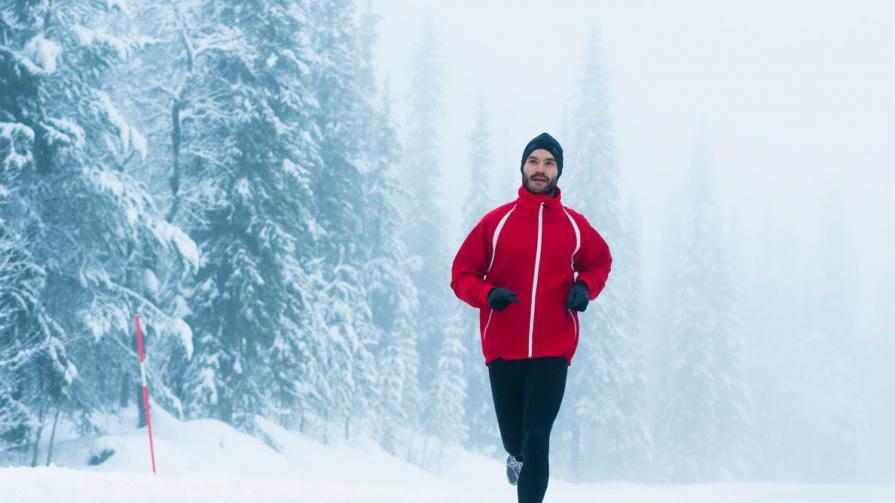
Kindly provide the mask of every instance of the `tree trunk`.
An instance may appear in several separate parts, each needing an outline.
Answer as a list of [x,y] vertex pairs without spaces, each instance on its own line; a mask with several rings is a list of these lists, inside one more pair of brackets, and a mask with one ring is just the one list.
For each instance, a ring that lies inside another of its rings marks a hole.
[[35,434],[34,446],[32,456],[31,467],[37,467],[37,462],[39,450],[39,444],[41,439],[42,431],[45,423],[46,403],[45,401],[41,406],[39,414],[39,422],[38,427]]
[[49,466],[52,456],[53,449],[56,429],[62,406],[59,404],[55,413],[48,448],[46,462],[46,466]]
[[138,414],[138,420],[137,427],[141,428],[147,425],[145,405],[144,400],[143,389],[142,382],[137,384],[138,395],[139,397],[137,402]]
[[581,441],[580,428],[580,418],[573,416],[574,420],[572,424],[571,461],[575,475],[580,482],[582,477],[580,461],[580,445]]
[[130,402],[131,392],[131,381],[129,372],[125,372],[123,378],[121,382],[121,386],[119,396],[119,406],[122,408],[126,408]]
[[180,148],[182,139],[180,117],[180,112],[184,104],[182,100],[179,96],[172,107],[171,116],[172,129],[171,134],[172,156],[172,173],[170,179],[170,183],[172,199],[172,204],[166,219],[169,222],[173,222],[180,206],[180,197],[179,190],[180,186],[181,170]]

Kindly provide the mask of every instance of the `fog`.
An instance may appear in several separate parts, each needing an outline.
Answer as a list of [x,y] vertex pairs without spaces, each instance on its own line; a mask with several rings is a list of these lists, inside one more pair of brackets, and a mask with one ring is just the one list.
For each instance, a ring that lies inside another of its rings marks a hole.
[[[411,61],[428,19],[438,38],[444,88],[439,129],[442,204],[448,218],[449,252],[453,253],[466,232],[460,215],[464,196],[482,183],[469,174],[469,138],[480,98],[487,111],[494,159],[487,197],[501,204],[515,197],[521,151],[528,140],[546,130],[564,144],[574,133],[575,100],[587,40],[596,36],[605,58],[621,199],[633,215],[640,259],[642,334],[649,348],[661,348],[669,290],[669,257],[687,223],[678,219],[688,172],[699,152],[707,159],[707,182],[717,213],[719,244],[726,250],[736,292],[732,308],[744,346],[746,376],[757,413],[755,437],[762,462],[780,465],[756,476],[790,476],[796,479],[895,482],[895,211],[895,4],[888,2],[649,2],[492,1],[379,1],[372,4],[381,17],[375,56],[378,79],[390,89],[395,119],[404,137],[403,119],[410,114]],[[769,433],[782,417],[803,429],[792,438],[807,445],[774,449],[782,433]],[[774,389],[790,387],[802,398],[769,396]],[[826,326],[835,336],[803,337]],[[575,172],[576,166],[568,161],[563,173]]]

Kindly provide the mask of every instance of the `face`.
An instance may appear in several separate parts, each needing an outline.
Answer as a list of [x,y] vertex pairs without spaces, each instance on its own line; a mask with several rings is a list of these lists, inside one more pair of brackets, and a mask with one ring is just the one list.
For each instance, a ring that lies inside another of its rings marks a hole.
[[531,152],[524,165],[522,170],[523,186],[529,191],[536,194],[552,194],[557,185],[558,175],[558,167],[555,159],[551,153],[545,149],[537,149]]

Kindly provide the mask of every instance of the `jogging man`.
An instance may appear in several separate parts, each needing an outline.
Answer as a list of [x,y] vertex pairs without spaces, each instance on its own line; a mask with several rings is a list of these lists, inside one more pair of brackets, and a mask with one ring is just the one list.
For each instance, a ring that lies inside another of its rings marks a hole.
[[488,212],[472,230],[461,246],[453,262],[451,287],[459,299],[480,310],[480,335],[503,446],[508,453],[507,474],[510,483],[516,485],[519,503],[542,502],[547,488],[549,473],[549,436],[564,394],[567,371],[577,347],[579,335],[579,316],[603,289],[610,271],[612,258],[606,242],[582,215],[562,205],[558,181],[563,169],[563,152],[559,143],[546,132],[529,141],[523,152],[521,167],[522,182],[517,199]]

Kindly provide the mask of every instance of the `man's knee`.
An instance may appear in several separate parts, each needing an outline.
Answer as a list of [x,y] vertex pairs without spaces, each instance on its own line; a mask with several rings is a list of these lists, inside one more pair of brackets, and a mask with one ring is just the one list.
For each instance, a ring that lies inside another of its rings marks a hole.
[[522,457],[523,453],[523,442],[524,442],[522,438],[517,439],[513,438],[514,439],[502,439],[504,447],[507,453],[514,455],[518,458]]
[[530,452],[547,452],[549,445],[549,431],[532,431],[525,433],[523,438],[524,450]]

